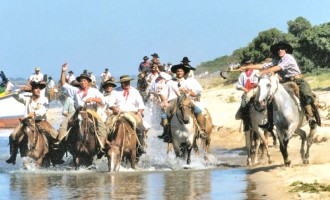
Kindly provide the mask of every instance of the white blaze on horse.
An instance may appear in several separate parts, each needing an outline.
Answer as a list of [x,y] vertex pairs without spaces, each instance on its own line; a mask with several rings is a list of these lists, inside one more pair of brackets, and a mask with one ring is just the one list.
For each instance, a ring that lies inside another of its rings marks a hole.
[[264,106],[271,101],[273,102],[273,111],[274,123],[276,127],[278,138],[280,142],[280,149],[286,166],[290,166],[291,162],[288,155],[287,147],[289,140],[293,133],[298,134],[301,138],[301,147],[300,151],[302,160],[304,164],[309,164],[309,151],[311,147],[313,141],[313,137],[316,131],[316,123],[310,124],[310,130],[308,134],[300,128],[307,124],[307,123],[304,111],[301,107],[297,100],[297,98],[290,94],[290,90],[287,91],[284,86],[280,84],[278,76],[271,74],[261,76],[258,85],[259,91],[256,97],[261,106]]
[[191,157],[191,152],[192,148],[196,146],[196,134],[197,128],[193,120],[192,102],[188,95],[184,93],[179,96],[176,101],[172,119],[170,123],[172,136],[172,141],[174,150],[177,157],[187,158],[187,164],[190,164],[191,160],[190,155]]

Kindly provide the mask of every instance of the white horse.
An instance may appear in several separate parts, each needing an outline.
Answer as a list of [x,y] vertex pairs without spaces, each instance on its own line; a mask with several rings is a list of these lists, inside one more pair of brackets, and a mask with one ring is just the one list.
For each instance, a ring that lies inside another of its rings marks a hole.
[[[273,113],[274,123],[276,127],[278,138],[280,142],[280,149],[284,160],[284,164],[288,167],[291,163],[288,154],[287,147],[289,140],[293,133],[300,135],[301,139],[301,147],[300,151],[302,160],[304,164],[309,164],[309,151],[313,141],[313,137],[316,131],[316,123],[310,123],[310,131],[308,136],[305,131],[300,128],[306,124],[306,119],[304,111],[300,106],[297,100],[286,90],[282,84],[280,84],[278,76],[271,74],[261,76],[258,85],[259,91],[257,97],[259,103],[264,106],[271,101],[273,102]],[[305,152],[305,144],[307,148]]]
[[196,147],[196,134],[197,128],[194,123],[193,118],[192,106],[192,102],[188,95],[184,94],[180,94],[182,95],[177,98],[174,110],[173,116],[170,123],[172,136],[172,141],[174,150],[177,157],[181,157],[183,158],[187,157],[187,164],[190,164],[191,160],[190,155],[191,157],[191,151],[193,147]]

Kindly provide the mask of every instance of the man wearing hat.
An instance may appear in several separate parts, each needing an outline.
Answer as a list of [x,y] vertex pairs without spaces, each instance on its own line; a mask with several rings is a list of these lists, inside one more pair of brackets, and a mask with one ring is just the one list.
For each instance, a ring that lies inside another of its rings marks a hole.
[[[266,74],[272,72],[279,72],[280,77],[281,75],[282,82],[287,82],[292,81],[296,83],[299,87],[300,93],[300,99],[301,103],[305,110],[306,116],[310,124],[315,124],[314,114],[312,110],[312,104],[314,104],[314,98],[310,86],[307,81],[304,80],[299,67],[295,59],[292,55],[293,49],[291,45],[286,42],[281,41],[271,46],[270,49],[271,53],[274,55],[274,59],[271,62],[257,65],[246,66],[245,68],[252,69],[260,69],[262,70],[259,75]],[[270,113],[269,123],[260,126],[261,128],[265,128],[272,129],[273,117],[271,111]]]
[[144,72],[148,73],[150,69],[150,63],[148,61],[149,58],[146,56],[143,57],[143,62],[140,63],[138,70],[140,72]]
[[188,77],[190,70],[196,70],[189,65],[179,64],[172,66],[171,71],[176,74],[176,79],[169,80],[160,93],[161,102],[161,106],[163,110],[161,117],[161,123],[164,128],[164,132],[163,135],[160,135],[159,138],[163,138],[168,134],[165,127],[168,125],[168,120],[174,108],[174,100],[180,96],[180,93],[187,93],[192,99],[194,103],[193,107],[195,116],[199,125],[201,134],[205,133],[205,119],[202,113],[202,106],[199,102],[199,98],[201,95],[203,89],[199,82],[195,79],[191,77]]
[[99,89],[101,93],[103,93],[103,89],[102,84],[107,80],[110,78],[111,78],[111,73],[110,73],[108,68],[105,68],[105,70],[102,74],[101,72],[101,78],[100,89]]
[[115,81],[113,77],[111,77],[111,78],[104,82],[102,85],[104,92],[105,105],[101,107],[99,107],[98,111],[97,109],[97,113],[102,117],[104,123],[105,121],[106,123],[107,118],[113,114],[113,111],[108,107],[110,99],[114,97],[116,91],[114,91],[114,89],[117,85],[116,86]]
[[116,88],[115,87],[115,92],[113,98],[110,98],[107,103],[111,109],[116,114],[123,112],[127,112],[132,113],[137,121],[137,134],[140,144],[141,144],[138,149],[139,153],[141,154],[145,153],[145,147],[144,149],[145,143],[144,139],[148,127],[142,118],[145,107],[143,100],[138,90],[130,85],[130,81],[133,80],[129,75],[122,75],[119,82],[121,86]]
[[[236,88],[237,90],[241,90],[244,92],[241,98],[241,103],[240,107],[235,116],[236,120],[242,119],[244,127],[243,130],[245,134],[250,134],[250,127],[249,106],[249,102],[255,92],[253,89],[257,86],[258,82],[258,78],[256,75],[259,71],[260,70],[252,69],[247,69],[247,68],[243,71],[242,71],[240,75],[236,84]],[[247,66],[252,65],[252,60],[249,58],[244,58],[241,63],[241,66]]]
[[[72,89],[75,87],[69,87],[73,95],[73,99],[75,104],[75,108],[78,109],[82,107],[86,107],[87,112],[94,116],[97,123],[97,134],[100,145],[101,151],[104,150],[107,136],[105,124],[103,122],[101,118],[96,111],[98,106],[103,105],[105,103],[103,94],[95,88],[90,87],[91,80],[88,74],[83,73],[75,79],[80,83],[80,88]],[[66,136],[68,127],[68,121],[73,115],[73,113],[66,118],[62,121],[59,131],[59,137],[58,135],[60,141]],[[67,68],[67,64],[66,63],[62,65],[62,69],[61,82],[63,82]]]
[[[189,63],[191,62],[188,57],[183,57],[182,61],[180,62],[184,65],[188,65],[187,66],[191,67]],[[189,73],[188,77],[193,77],[194,79],[194,73],[192,69]]]
[[[48,99],[45,97],[40,95],[42,89],[46,88],[46,82],[42,81],[37,82],[33,81],[30,84],[26,86],[19,89],[17,93],[12,96],[17,100],[25,105],[25,117],[30,117],[35,119],[36,126],[40,132],[44,134],[47,138],[49,143],[54,144],[57,140],[58,133],[47,120],[46,114],[48,105]],[[5,162],[15,164],[17,155],[20,138],[19,139],[17,135],[21,130],[23,126],[21,122],[13,131],[9,137],[10,149],[11,157]],[[58,164],[63,162],[62,158],[64,154],[63,152],[59,157],[55,158],[51,158],[53,164]],[[21,95],[20,93],[24,91],[31,91],[33,95]],[[50,145],[51,149],[54,145]]]
[[152,56],[152,60],[150,61],[150,65],[154,64],[152,63],[157,63],[159,66],[161,63],[159,59],[159,57],[157,53],[154,53],[150,56]]
[[[35,67],[35,73],[32,74],[29,78],[27,84],[27,85],[31,84],[29,83],[34,81],[35,82],[37,82],[41,81],[45,78],[44,77],[43,73],[40,72],[40,68],[39,67]],[[44,88],[41,92],[41,96],[45,96],[46,92]],[[47,81],[46,79],[45,81]]]
[[72,81],[76,79],[75,75],[74,75],[73,71],[69,71],[67,76],[66,77],[66,82],[70,84]]

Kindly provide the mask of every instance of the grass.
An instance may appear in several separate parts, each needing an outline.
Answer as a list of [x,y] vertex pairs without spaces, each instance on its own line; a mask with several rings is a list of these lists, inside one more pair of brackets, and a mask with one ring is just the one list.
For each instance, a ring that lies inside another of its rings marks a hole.
[[313,183],[305,183],[301,181],[295,181],[289,186],[294,187],[289,191],[292,192],[298,192],[313,193],[326,192],[330,192],[330,185],[323,184],[319,183],[316,181]]

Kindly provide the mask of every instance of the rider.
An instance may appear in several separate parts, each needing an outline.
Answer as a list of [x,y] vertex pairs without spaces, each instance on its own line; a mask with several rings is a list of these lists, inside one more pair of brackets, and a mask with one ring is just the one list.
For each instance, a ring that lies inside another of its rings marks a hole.
[[[304,80],[299,67],[295,59],[292,55],[293,49],[291,45],[285,42],[281,41],[276,44],[272,45],[270,48],[271,53],[275,56],[272,62],[262,64],[246,66],[241,69],[264,69],[260,73],[260,75],[265,74],[272,72],[278,72],[281,77],[281,82],[287,82],[291,81],[296,83],[299,88],[300,99],[301,103],[305,110],[306,116],[310,124],[315,124],[314,114],[312,110],[312,104],[314,104],[314,98],[310,86],[307,81]],[[272,129],[273,119],[272,109],[268,111],[270,111],[268,123],[264,125],[260,125],[261,128],[266,128],[270,131]]]
[[138,70],[140,72],[144,72],[148,73],[150,69],[150,63],[148,61],[149,57],[148,56],[144,56],[143,58],[143,62],[140,63]]
[[[46,114],[48,105],[48,99],[45,97],[40,95],[41,90],[46,87],[46,82],[42,81],[38,82],[31,81],[29,85],[19,89],[13,96],[16,100],[24,104],[25,104],[25,117],[30,117],[35,119],[36,126],[40,132],[44,134],[47,138],[50,144],[54,144],[57,140],[58,133],[47,120]],[[15,164],[18,148],[19,143],[21,139],[18,135],[24,125],[20,124],[13,130],[9,137],[10,149],[11,157],[5,162]],[[57,157],[57,159],[52,160],[53,164],[58,164],[63,162],[61,157]],[[32,91],[32,95],[27,95],[19,94],[23,91]]]
[[145,108],[145,106],[141,96],[138,90],[131,86],[130,85],[130,81],[133,80],[129,75],[122,75],[119,82],[122,86],[115,88],[115,92],[113,96],[107,102],[108,105],[115,114],[117,114],[121,112],[129,112],[133,113],[135,118],[137,121],[137,134],[140,144],[138,149],[140,154],[146,153],[144,147],[145,146],[144,139],[144,135],[147,131],[142,118],[143,116],[143,112]]
[[103,91],[102,84],[111,77],[112,77],[111,73],[110,73],[108,68],[105,68],[105,70],[102,74],[101,72],[101,79],[100,90],[101,94]]
[[[257,87],[258,79],[256,75],[259,71],[260,70],[251,69],[247,69],[246,67],[246,69],[242,71],[238,79],[238,81],[236,85],[236,89],[244,91],[243,96],[242,94],[242,99],[240,107],[235,116],[236,119],[241,119],[243,120],[244,130],[242,130],[246,133],[247,132],[249,133],[250,128],[249,107],[249,102],[250,100],[254,94],[254,92],[253,88]],[[241,63],[241,65],[246,66],[252,65],[252,60],[248,58],[244,58]]]
[[179,64],[172,66],[171,71],[176,74],[176,79],[173,79],[167,82],[164,88],[161,90],[160,95],[161,101],[161,105],[163,112],[161,116],[161,124],[164,128],[164,134],[157,136],[161,139],[168,140],[168,138],[164,138],[169,134],[166,128],[168,124],[171,117],[171,114],[174,108],[174,100],[182,93],[187,93],[192,99],[194,103],[193,107],[194,113],[198,123],[200,129],[201,135],[205,134],[205,119],[202,113],[202,106],[198,103],[203,89],[199,82],[195,79],[191,77],[188,77],[190,70],[196,70],[188,64]]
[[[75,108],[78,109],[82,107],[86,107],[88,113],[94,116],[97,123],[97,134],[99,141],[101,150],[102,152],[105,148],[107,134],[106,131],[106,127],[101,118],[96,112],[98,105],[102,105],[105,103],[103,94],[95,88],[90,87],[91,81],[92,81],[88,75],[84,73],[75,79],[80,83],[80,89],[75,87],[69,87],[67,83],[65,83],[65,74],[67,69],[67,65],[66,63],[62,65],[61,82],[65,84],[61,87],[67,87],[69,93],[73,94],[74,104],[75,102]],[[73,117],[73,113],[72,113],[61,122],[60,126],[58,138],[60,142],[67,134],[68,123],[69,119]]]
[[102,117],[103,121],[106,122],[107,118],[113,114],[113,112],[109,107],[107,102],[114,96],[116,91],[114,91],[114,89],[116,86],[114,77],[112,77],[106,81],[102,84],[103,89],[105,93],[104,96],[105,101],[105,105],[104,106],[99,108],[98,110],[98,114]]

